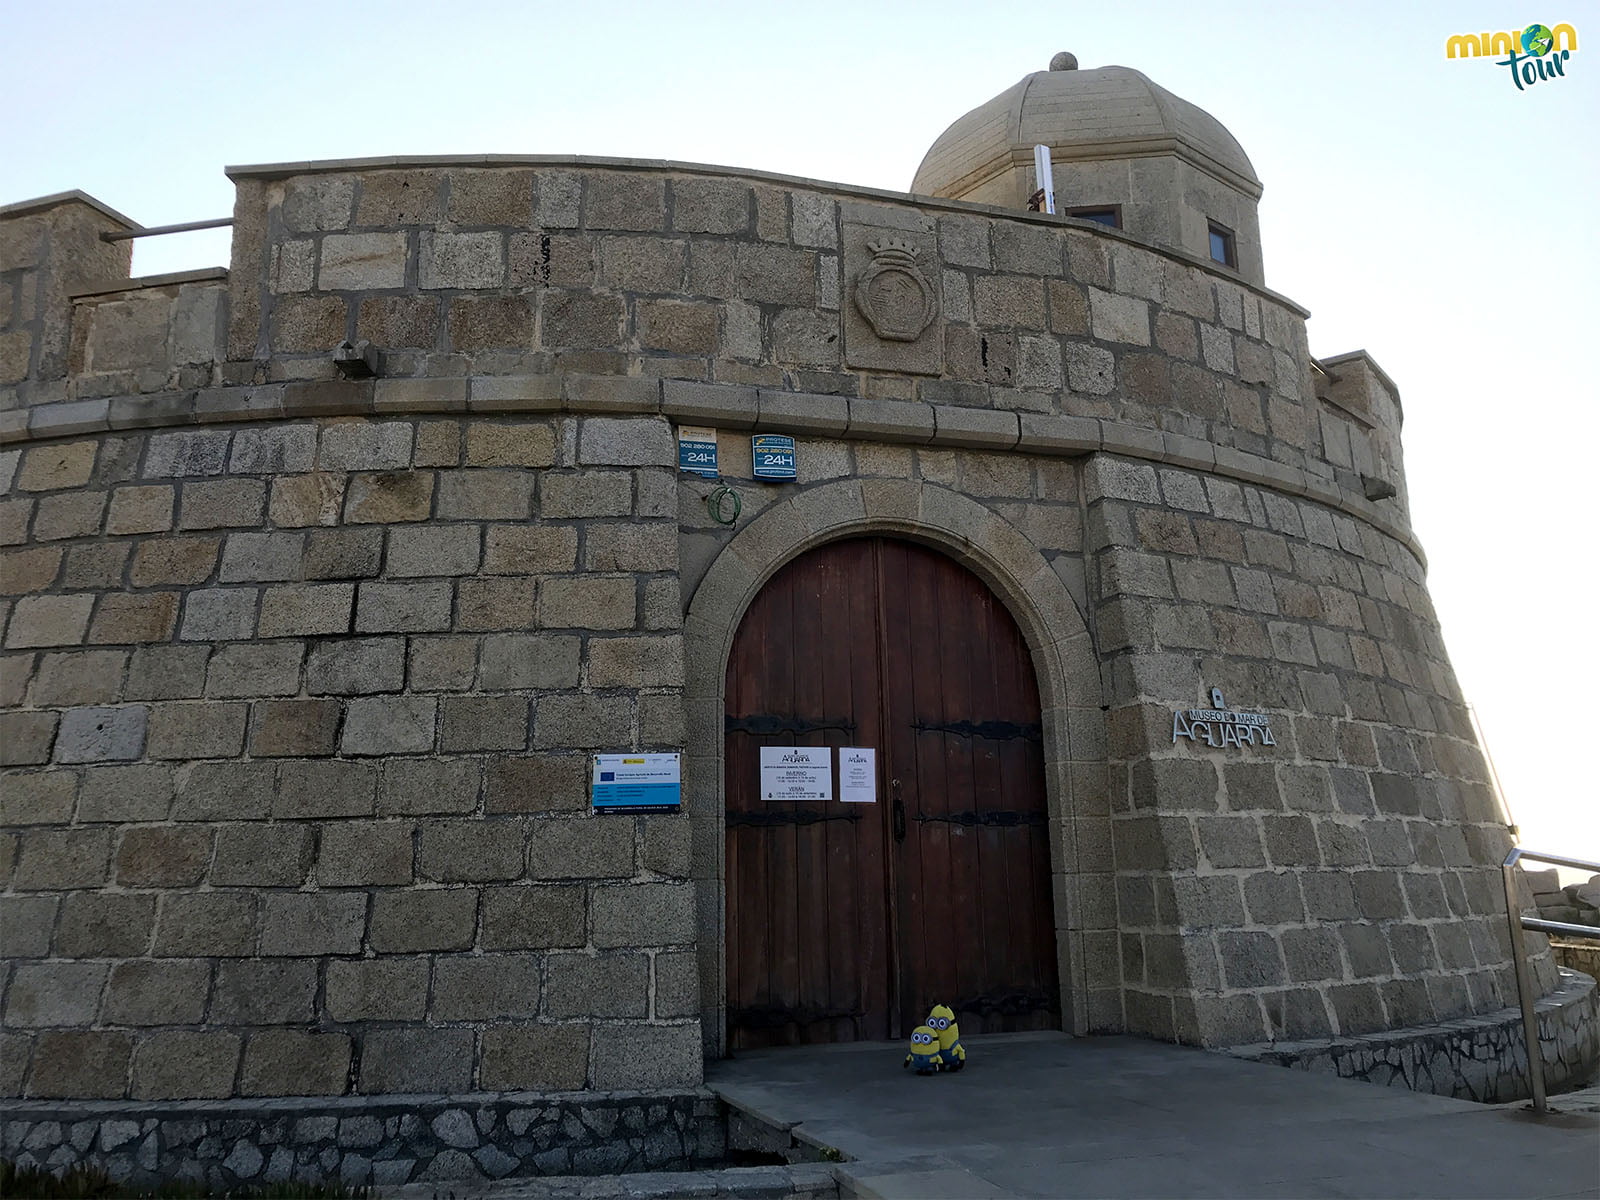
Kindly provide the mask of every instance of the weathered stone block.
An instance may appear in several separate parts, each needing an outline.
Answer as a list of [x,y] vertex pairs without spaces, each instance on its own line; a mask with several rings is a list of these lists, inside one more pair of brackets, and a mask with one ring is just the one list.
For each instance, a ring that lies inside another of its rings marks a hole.
[[[56,935],[57,953],[64,958],[122,958],[139,957],[148,951],[155,924],[155,896],[149,895],[113,894],[89,892],[77,892],[66,895],[60,902],[60,926]],[[48,905],[53,916],[56,900],[40,897],[17,897],[23,905]],[[15,917],[28,920],[28,914],[14,904],[9,904],[2,910],[8,922]],[[17,956],[10,948],[14,941],[13,932],[7,928],[5,935],[8,957]],[[43,931],[45,944],[49,943],[49,929],[47,925]],[[22,938],[18,938],[19,949],[29,950]],[[25,924],[19,932],[25,936],[31,932]],[[39,956],[46,951],[38,948]]]
[[176,626],[178,610],[178,596],[173,592],[138,594],[114,593],[102,597],[87,637],[89,644],[114,644],[160,642],[170,639]]
[[462,1092],[470,1089],[473,1063],[474,1032],[466,1028],[371,1029],[364,1038],[360,1074],[360,1090],[365,1093],[390,1093]]
[[80,763],[135,760],[143,755],[149,709],[141,705],[118,707],[98,707],[74,709],[63,713],[54,748],[55,760],[64,763]]
[[387,524],[406,521],[419,521],[428,519],[432,502],[434,479],[430,472],[401,471],[354,475],[350,480],[345,503],[345,519],[350,522]]
[[486,813],[581,811],[588,804],[588,760],[586,756],[570,755],[538,755],[526,757],[497,757],[489,765],[484,791],[484,808]]
[[591,903],[591,933],[595,945],[601,948],[690,944],[694,941],[694,906],[692,885],[685,883],[649,883],[632,885],[607,885],[594,888]]
[[271,763],[221,762],[204,762],[179,773],[177,799],[173,808],[173,818],[180,820],[262,820],[271,812],[275,770]]
[[213,481],[192,482],[185,485],[181,495],[178,525],[183,530],[199,530],[259,525],[266,506],[266,483],[256,479],[226,479]]
[[314,1020],[318,980],[317,963],[306,960],[257,960],[218,963],[211,1012],[212,1022],[228,1025],[259,1026]]
[[463,691],[471,688],[477,673],[477,639],[469,637],[415,637],[410,640],[408,659],[410,686],[418,691]]
[[548,987],[546,1002],[547,1015],[558,1018],[645,1018],[649,1016],[649,960],[646,955],[637,953],[595,955],[579,954],[552,955],[547,959]]
[[211,830],[201,827],[180,826],[176,827],[144,827],[127,830],[116,855],[115,868],[117,882],[122,886],[171,888],[198,884],[204,877],[211,858]]
[[424,826],[418,839],[417,866],[421,877],[441,882],[486,881],[518,878],[522,873],[525,859],[523,829],[518,821],[503,820],[438,822]]
[[300,643],[238,644],[220,647],[211,658],[206,674],[206,693],[213,698],[254,697],[295,694],[299,691],[300,669],[304,651]]
[[472,812],[477,806],[480,769],[477,761],[470,759],[444,760],[396,760],[385,762],[377,809],[381,815],[411,815]]
[[98,446],[96,442],[84,441],[31,447],[24,452],[21,468],[16,475],[15,485],[19,491],[36,492],[83,487],[91,480]]
[[439,957],[435,960],[431,1015],[435,1021],[482,1021],[532,1017],[538,1013],[541,993],[541,962],[535,957],[517,954]]
[[152,758],[183,759],[234,757],[242,751],[249,706],[243,703],[220,703],[210,701],[201,703],[166,703],[153,706],[149,723],[149,753]]
[[594,1027],[590,1076],[590,1086],[601,1090],[697,1086],[702,1078],[702,1054],[698,1021],[675,1025],[610,1024]]
[[419,285],[424,289],[481,289],[498,287],[503,283],[505,268],[503,235],[497,232],[469,232],[455,233],[426,231],[422,234],[419,267]]
[[589,1026],[580,1024],[515,1026],[496,1025],[485,1030],[482,1036],[482,1062],[480,1070],[480,1085],[487,1089],[578,1090],[586,1085],[588,1073]]
[[370,290],[399,288],[404,286],[407,254],[407,234],[401,231],[330,235],[322,239],[318,284],[320,290]]
[[478,899],[478,890],[470,888],[429,889],[374,893],[368,939],[372,949],[381,954],[470,949],[474,940]]
[[273,480],[268,514],[274,525],[293,528],[320,525],[333,525],[339,523],[346,482],[345,476],[338,473],[320,472],[315,474],[279,477]]
[[5,1013],[6,1025],[11,1028],[33,1028],[92,1024],[98,1015],[100,996],[109,969],[105,964],[77,962],[20,963],[14,971],[6,997]]
[[119,962],[112,969],[104,1003],[104,1018],[108,1023],[134,1025],[196,1025],[203,1019],[210,985],[210,965],[203,961],[181,960],[145,960]]
[[659,1019],[667,1019],[696,1016],[700,1011],[700,992],[697,956],[692,953],[660,953],[654,956],[655,983],[654,994],[654,1016]]
[[184,612],[179,638],[185,641],[218,641],[252,638],[255,630],[257,594],[254,588],[229,588],[189,592],[185,600]]
[[[403,687],[405,671],[405,644],[402,638],[355,638],[320,643],[314,646],[307,664],[306,677],[307,690],[313,694],[355,695],[396,691]],[[391,611],[387,595],[377,607],[380,615]]]
[[[154,952],[158,957],[216,957],[249,955],[255,946],[255,898],[249,893],[211,891],[196,893],[169,893],[161,896],[160,915],[156,928]],[[234,1023],[219,1016],[214,995],[211,1018],[227,1023]],[[223,965],[219,965],[218,986],[220,993]]]
[[[0,955],[9,961],[30,958],[43,958],[49,955],[58,913],[63,906],[62,899],[52,896],[0,896]],[[92,947],[107,945],[115,948],[105,953],[142,953],[147,945],[126,934],[133,928],[125,905],[117,904],[104,917],[92,907],[84,924],[90,935],[81,938],[75,933],[62,932],[67,942],[60,953],[72,956],[82,955],[84,946],[91,947],[89,954],[97,953]],[[78,893],[84,897],[94,897],[95,893]],[[580,918],[579,944],[582,939]]]
[[433,748],[438,701],[431,697],[407,696],[357,697],[349,702],[341,742],[341,753],[362,756],[425,752]]
[[[486,574],[529,574],[572,570],[576,563],[577,531],[571,527],[527,526],[497,526],[487,528],[483,570]],[[550,476],[546,475],[542,486],[547,497]],[[541,515],[553,516],[547,512],[541,504]]]
[[528,876],[536,880],[588,879],[630,877],[634,872],[634,834],[631,823],[591,817],[542,820],[533,824],[529,853]]
[[634,724],[635,703],[629,696],[578,694],[547,696],[536,701],[533,746],[537,749],[566,748],[586,748],[629,743]]
[[351,1058],[351,1044],[348,1035],[331,1033],[313,1033],[294,1030],[269,1030],[252,1035],[247,1042],[240,1077],[239,1092],[247,1096],[272,1096],[339,1095],[346,1092]]
[[310,826],[274,823],[261,825],[224,825],[217,830],[215,856],[211,868],[211,882],[217,886],[273,887],[297,887],[305,882],[311,863],[313,839]]
[[472,525],[446,525],[393,529],[388,534],[387,574],[392,577],[473,575],[478,569],[482,539],[479,527]]
[[28,1097],[33,1098],[81,1099],[86,1097],[120,1099],[125,1093],[133,1040],[127,1033],[109,1031],[61,1031],[43,1033],[37,1038],[34,1048],[34,1066],[28,1084]]
[[6,647],[10,649],[80,644],[84,640],[94,596],[75,595],[26,596],[16,602],[6,634]]
[[342,708],[336,700],[281,700],[260,702],[254,706],[249,741],[250,755],[258,757],[328,756],[334,752]]
[[325,1006],[328,1017],[336,1021],[418,1021],[424,1016],[428,994],[428,963],[426,959],[381,958],[353,961],[332,961],[328,963]]
[[[718,347],[720,317],[717,306],[705,303],[659,300],[637,302],[634,311],[640,347],[680,355],[701,356],[716,354]],[[837,324],[834,320],[831,353],[827,349],[821,337],[806,340],[791,348],[790,360],[836,364],[838,360]]]
[[535,608],[535,588],[533,579],[517,577],[463,579],[457,584],[456,628],[471,631],[522,629],[532,626]]
[[616,575],[548,579],[540,586],[539,603],[540,625],[552,629],[622,629],[634,627],[636,619],[636,583],[632,575]]
[[412,882],[413,825],[403,822],[340,822],[327,825],[321,835],[316,877],[319,884],[325,887],[370,886],[405,884]]
[[281,766],[279,788],[274,800],[273,813],[275,817],[322,817],[367,815],[373,812],[377,767],[371,764],[335,761],[289,761]]
[[641,416],[628,418],[590,417],[583,419],[580,427],[579,446],[579,463],[585,466],[670,466],[676,463],[676,442],[670,426],[663,418]]
[[[583,946],[585,942],[586,888],[580,885],[499,887],[483,895],[483,949],[524,950]],[[455,895],[459,893],[418,893],[424,895]]]
[[437,515],[444,520],[490,520],[525,519],[530,514],[535,476],[530,470],[478,469],[442,473],[440,481]]
[[241,1039],[237,1034],[217,1032],[162,1031],[144,1040],[137,1046],[133,1060],[131,1095],[134,1099],[155,1100],[178,1099],[216,1099],[230,1096],[241,1052]]
[[[129,580],[136,588],[176,584],[193,585],[207,582],[217,562],[221,539],[213,537],[183,537],[146,540],[138,544],[129,572]],[[249,595],[243,591],[227,593],[231,595]]]
[[665,226],[665,180],[659,176],[607,171],[587,175],[587,194],[583,217],[588,229],[614,229],[644,231],[662,230]]
[[516,295],[505,297],[461,297],[450,300],[447,329],[450,345],[454,350],[472,352],[500,348],[517,348],[530,346],[533,342],[534,320],[531,297]]
[[28,711],[0,713],[0,765],[9,766],[42,764],[49,761],[60,715],[54,712]]
[[474,697],[448,697],[443,700],[440,730],[440,748],[442,752],[463,752],[493,750],[522,750],[528,740],[529,706],[525,697]]
[[366,922],[367,897],[363,894],[335,893],[272,893],[263,897],[262,914],[261,953],[265,955],[306,956],[346,955],[359,953]]
[[169,531],[173,526],[175,493],[173,487],[166,485],[119,487],[112,494],[106,522],[106,534],[118,536]]

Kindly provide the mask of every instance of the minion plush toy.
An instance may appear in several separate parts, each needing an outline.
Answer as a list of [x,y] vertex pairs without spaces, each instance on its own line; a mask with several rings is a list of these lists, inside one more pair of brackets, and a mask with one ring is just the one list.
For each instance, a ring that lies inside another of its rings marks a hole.
[[965,1065],[966,1052],[960,1042],[959,1026],[952,1010],[943,1004],[932,1007],[925,1026],[935,1031],[937,1037],[940,1068],[946,1071],[960,1071]]
[[941,1065],[938,1034],[931,1028],[925,1025],[916,1028],[911,1034],[909,1052],[902,1066],[914,1068],[918,1075],[931,1075],[940,1069]]

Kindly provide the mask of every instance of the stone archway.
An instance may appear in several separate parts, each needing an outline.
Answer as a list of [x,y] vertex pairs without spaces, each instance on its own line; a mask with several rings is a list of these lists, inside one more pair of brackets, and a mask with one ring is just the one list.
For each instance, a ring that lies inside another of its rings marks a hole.
[[1007,607],[1031,649],[1040,696],[1062,1007],[1068,1032],[1088,1032],[1092,995],[1100,994],[1099,1011],[1122,984],[1115,951],[1115,895],[1105,780],[1105,742],[1099,666],[1083,614],[1050,564],[1016,527],[977,501],[943,487],[914,481],[848,480],[807,489],[770,508],[733,536],[711,565],[692,598],[684,623],[687,739],[684,771],[693,835],[692,867],[697,893],[703,1026],[709,1053],[725,1053],[724,990],[723,737],[724,673],[735,631],[759,588],[790,559],[822,543],[853,535],[888,534],[935,546],[980,577]]

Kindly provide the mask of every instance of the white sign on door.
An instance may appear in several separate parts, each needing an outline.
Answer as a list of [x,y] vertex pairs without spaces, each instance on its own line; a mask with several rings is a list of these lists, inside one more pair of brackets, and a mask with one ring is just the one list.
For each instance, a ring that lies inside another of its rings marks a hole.
[[875,803],[876,798],[875,748],[847,748],[840,749],[840,801],[846,803]]
[[762,747],[760,751],[761,795],[764,800],[773,802],[790,801],[831,801],[833,797],[832,774],[832,750],[827,747]]

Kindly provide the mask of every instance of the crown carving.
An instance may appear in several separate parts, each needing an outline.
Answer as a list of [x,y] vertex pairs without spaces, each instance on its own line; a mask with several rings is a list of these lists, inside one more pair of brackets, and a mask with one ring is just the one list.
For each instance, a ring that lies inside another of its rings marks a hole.
[[896,237],[887,237],[867,242],[867,249],[877,258],[901,259],[907,262],[915,261],[920,249],[912,240]]

